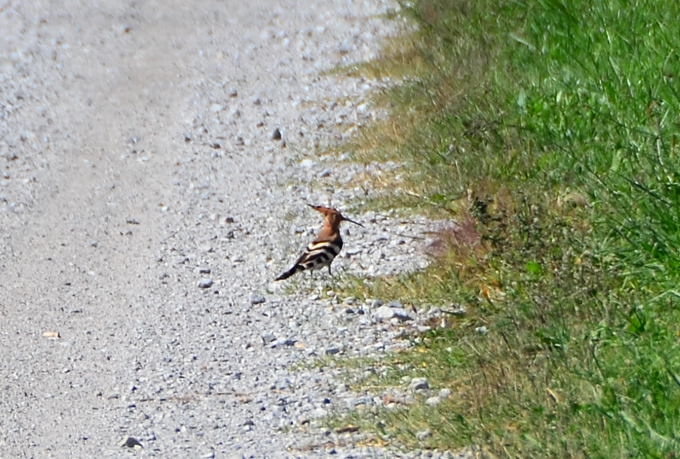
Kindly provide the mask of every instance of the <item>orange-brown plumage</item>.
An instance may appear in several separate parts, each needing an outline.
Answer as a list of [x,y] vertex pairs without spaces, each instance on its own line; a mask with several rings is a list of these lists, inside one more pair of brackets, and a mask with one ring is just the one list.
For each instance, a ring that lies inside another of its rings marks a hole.
[[279,276],[274,280],[282,280],[287,278],[300,271],[328,266],[329,274],[331,273],[331,263],[341,250],[343,243],[339,230],[341,222],[346,221],[362,226],[361,224],[343,216],[337,209],[323,206],[317,206],[309,205],[311,207],[324,215],[324,219],[323,226],[316,238],[308,246],[306,250],[298,259],[292,268]]
[[331,240],[339,236],[339,229],[341,221],[347,221],[362,226],[361,224],[345,217],[336,209],[322,206],[318,206],[308,205],[324,215],[323,226],[317,237],[316,241],[327,240]]

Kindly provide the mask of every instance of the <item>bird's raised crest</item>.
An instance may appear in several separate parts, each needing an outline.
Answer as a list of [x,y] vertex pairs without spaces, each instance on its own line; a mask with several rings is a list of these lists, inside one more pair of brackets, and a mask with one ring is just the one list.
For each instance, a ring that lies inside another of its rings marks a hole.
[[331,264],[342,248],[343,243],[339,230],[341,222],[347,221],[363,227],[363,225],[342,215],[337,209],[310,204],[309,206],[321,213],[324,217],[323,226],[316,238],[307,247],[303,253],[294,264],[292,268],[280,275],[275,280],[283,280],[300,271],[317,269],[327,266],[330,275],[331,273]]

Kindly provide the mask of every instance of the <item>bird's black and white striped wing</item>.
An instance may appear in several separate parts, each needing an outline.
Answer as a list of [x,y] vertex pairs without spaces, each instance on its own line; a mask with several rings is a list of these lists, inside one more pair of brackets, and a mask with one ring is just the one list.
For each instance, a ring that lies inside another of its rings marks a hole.
[[317,269],[327,265],[330,273],[330,266],[333,260],[339,253],[343,245],[343,240],[338,236],[335,240],[317,240],[310,243],[306,250],[298,259],[292,268],[279,276],[274,280],[282,280],[287,278],[300,271]]
[[325,266],[329,266],[333,260],[339,253],[343,244],[342,239],[338,238],[332,241],[315,241],[309,244],[306,251],[301,256],[296,263],[296,265],[300,265],[305,269],[317,269]]

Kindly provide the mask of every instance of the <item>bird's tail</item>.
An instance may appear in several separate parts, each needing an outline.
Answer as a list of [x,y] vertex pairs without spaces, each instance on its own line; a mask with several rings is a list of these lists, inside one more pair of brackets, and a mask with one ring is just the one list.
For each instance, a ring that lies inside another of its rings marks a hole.
[[278,281],[286,279],[290,277],[300,271],[302,271],[306,268],[299,264],[295,264],[292,268],[278,276],[274,281]]

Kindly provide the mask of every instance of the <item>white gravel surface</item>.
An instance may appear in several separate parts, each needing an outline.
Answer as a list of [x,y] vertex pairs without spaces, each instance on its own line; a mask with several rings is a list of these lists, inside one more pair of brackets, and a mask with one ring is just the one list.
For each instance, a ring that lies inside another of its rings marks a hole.
[[[352,180],[357,173],[379,174],[391,165],[341,165],[317,152],[352,134],[358,125],[378,116],[367,103],[367,94],[380,83],[323,73],[337,66],[369,59],[378,51],[381,38],[396,28],[380,15],[396,4],[381,0],[262,1],[15,1],[0,1],[0,332],[0,457],[327,457],[418,457],[422,454],[361,446],[362,433],[336,433],[325,428],[322,417],[360,405],[379,403],[378,397],[351,393],[333,371],[312,364],[325,355],[378,354],[405,345],[395,338],[406,327],[422,326],[409,308],[337,297],[325,272],[273,284],[272,279],[289,266],[320,225],[320,217],[304,204],[332,204],[367,227],[349,227],[343,252],[334,264],[334,272],[368,275],[412,269],[427,263],[421,253],[425,220],[402,222],[389,215],[345,212],[366,195]],[[433,397],[446,389],[431,388]]]

